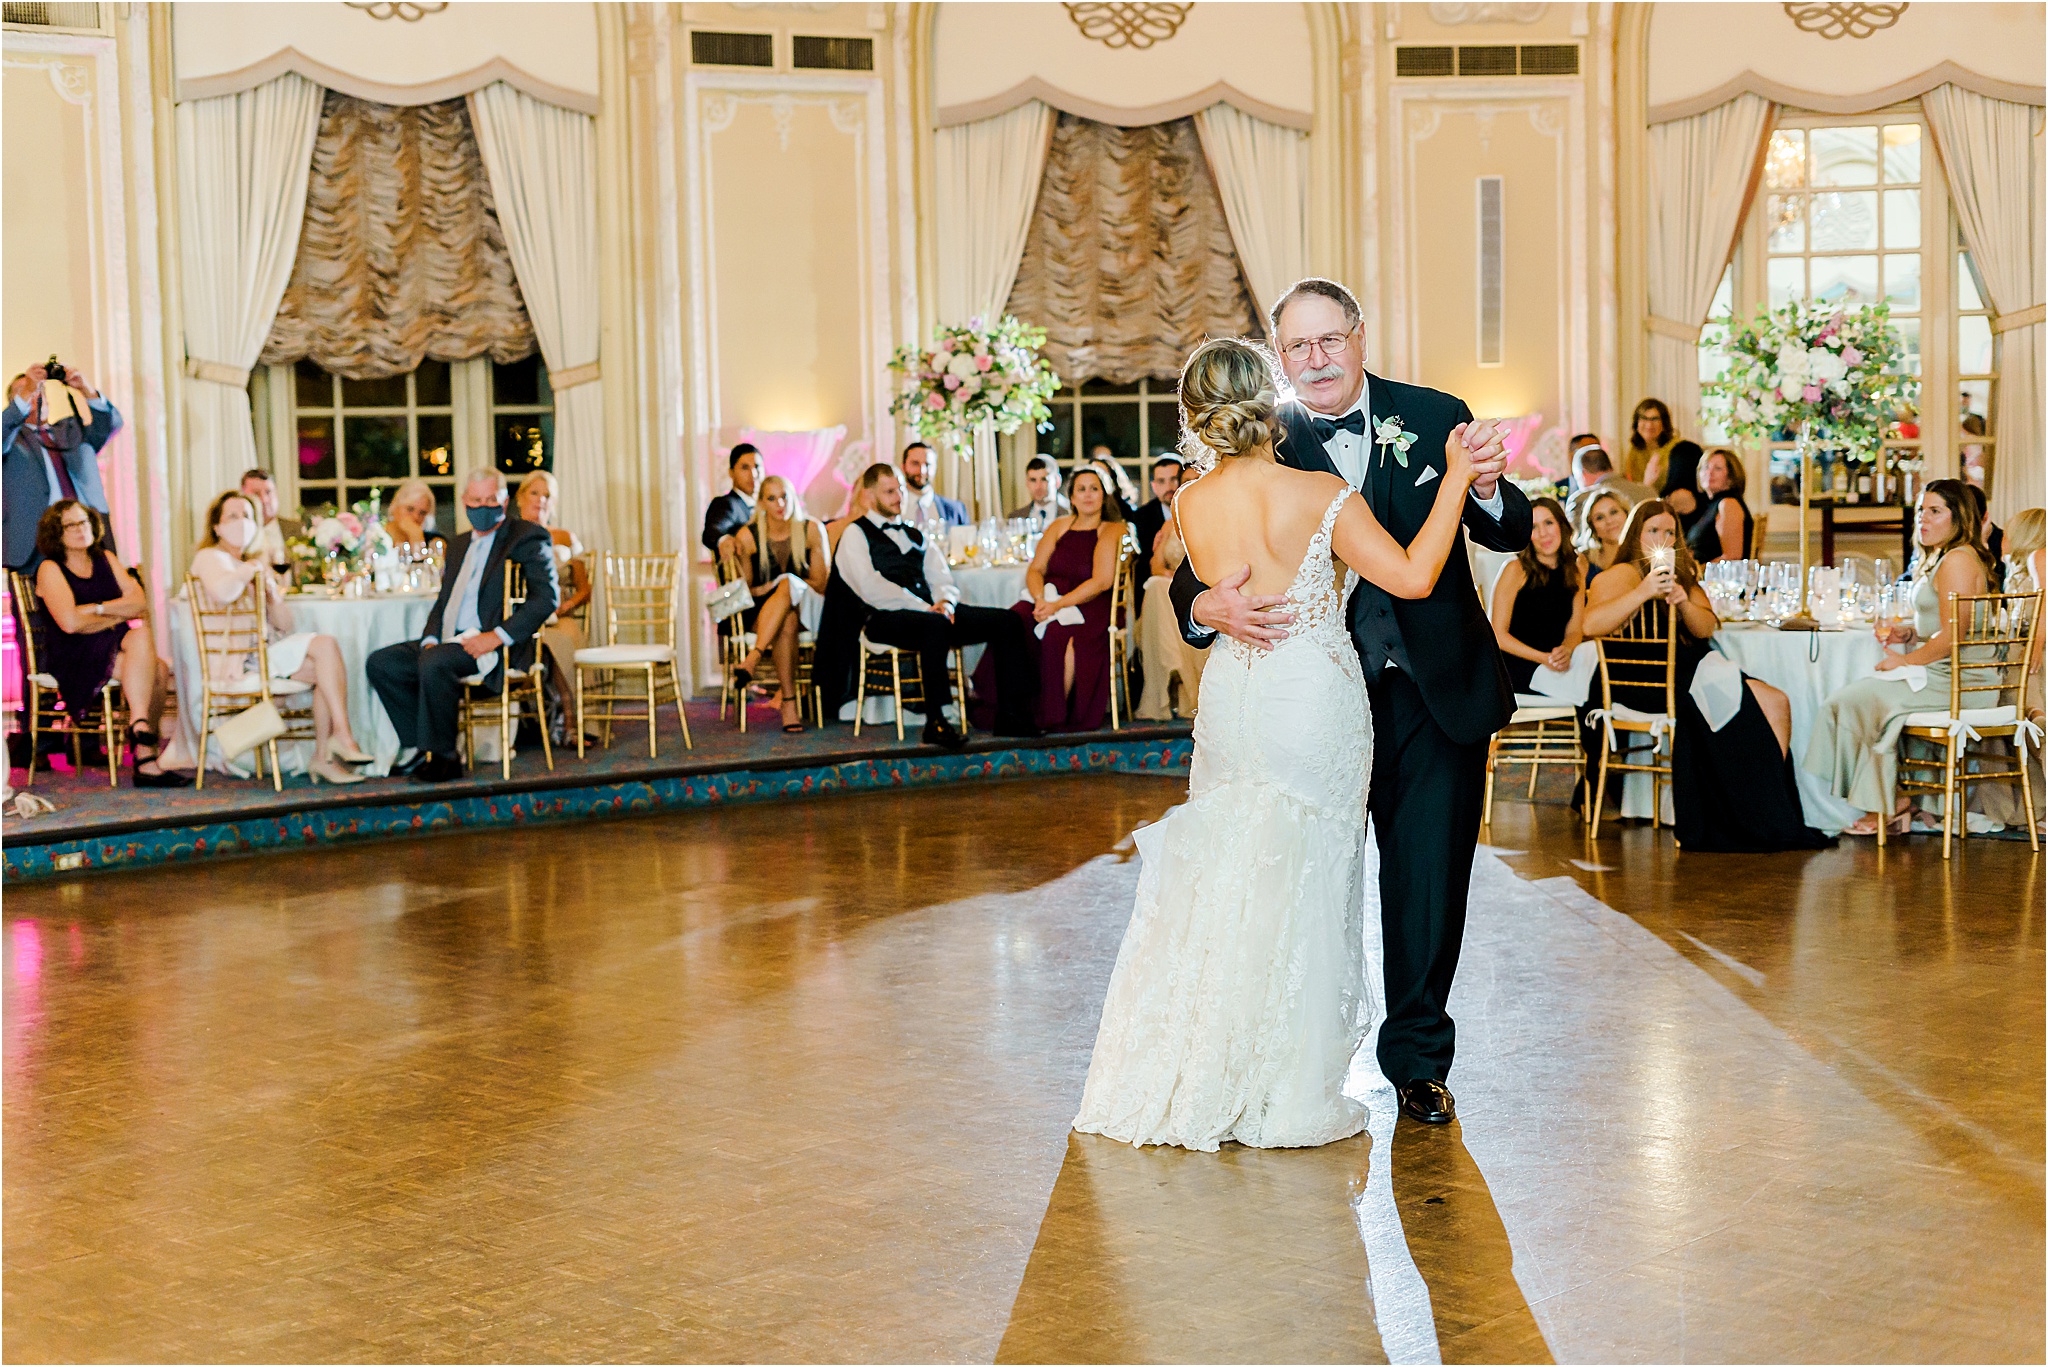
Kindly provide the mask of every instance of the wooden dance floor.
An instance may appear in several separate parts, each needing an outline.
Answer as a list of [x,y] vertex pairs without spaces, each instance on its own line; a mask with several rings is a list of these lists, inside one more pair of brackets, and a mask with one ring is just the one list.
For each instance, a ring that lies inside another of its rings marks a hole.
[[1143,1152],[1068,1133],[1137,872],[1126,837],[1179,798],[1180,780],[1110,774],[879,793],[404,841],[14,887],[5,897],[4,1356],[21,1360],[436,1360],[1333,1361],[2035,1360],[2044,1356],[2042,861],[2021,842],[1972,840],[1946,865],[1928,839],[1767,858],[1676,854],[1666,834],[1630,828],[1591,852],[1560,807],[1503,802],[1479,864],[1458,992],[1460,1125],[1432,1131],[1379,1115],[1372,1134],[1314,1151]]

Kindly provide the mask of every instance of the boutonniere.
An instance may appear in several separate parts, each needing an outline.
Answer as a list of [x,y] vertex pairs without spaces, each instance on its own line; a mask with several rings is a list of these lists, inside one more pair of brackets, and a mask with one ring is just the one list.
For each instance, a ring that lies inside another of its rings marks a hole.
[[1395,415],[1379,422],[1375,428],[1375,438],[1380,450],[1382,462],[1384,462],[1388,448],[1392,448],[1394,458],[1404,470],[1409,464],[1408,450],[1417,439],[1415,434],[1404,429],[1402,417]]

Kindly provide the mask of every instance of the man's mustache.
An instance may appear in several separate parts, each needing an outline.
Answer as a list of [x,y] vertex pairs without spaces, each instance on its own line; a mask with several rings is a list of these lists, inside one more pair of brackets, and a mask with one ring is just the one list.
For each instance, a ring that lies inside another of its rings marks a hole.
[[1335,363],[1303,371],[1299,377],[1300,383],[1308,384],[1341,378],[1344,372],[1342,366]]

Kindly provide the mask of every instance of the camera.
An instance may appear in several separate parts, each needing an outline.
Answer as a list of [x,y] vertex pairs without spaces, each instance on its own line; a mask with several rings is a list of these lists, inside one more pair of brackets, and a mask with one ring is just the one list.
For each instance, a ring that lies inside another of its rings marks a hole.
[[48,360],[44,367],[47,379],[60,383],[66,383],[68,376],[68,371],[54,354]]

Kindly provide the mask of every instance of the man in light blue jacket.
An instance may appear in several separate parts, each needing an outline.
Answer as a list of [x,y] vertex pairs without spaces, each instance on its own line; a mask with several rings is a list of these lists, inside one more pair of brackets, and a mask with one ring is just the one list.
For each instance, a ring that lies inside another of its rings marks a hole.
[[75,498],[105,516],[109,509],[96,458],[99,451],[123,425],[120,414],[77,369],[67,369],[62,380],[77,397],[82,422],[75,439],[65,443],[65,423],[52,424],[44,410],[45,366],[37,365],[12,380],[9,401],[0,412],[0,551],[6,567],[32,573],[37,558],[35,529],[45,509],[64,498]]

